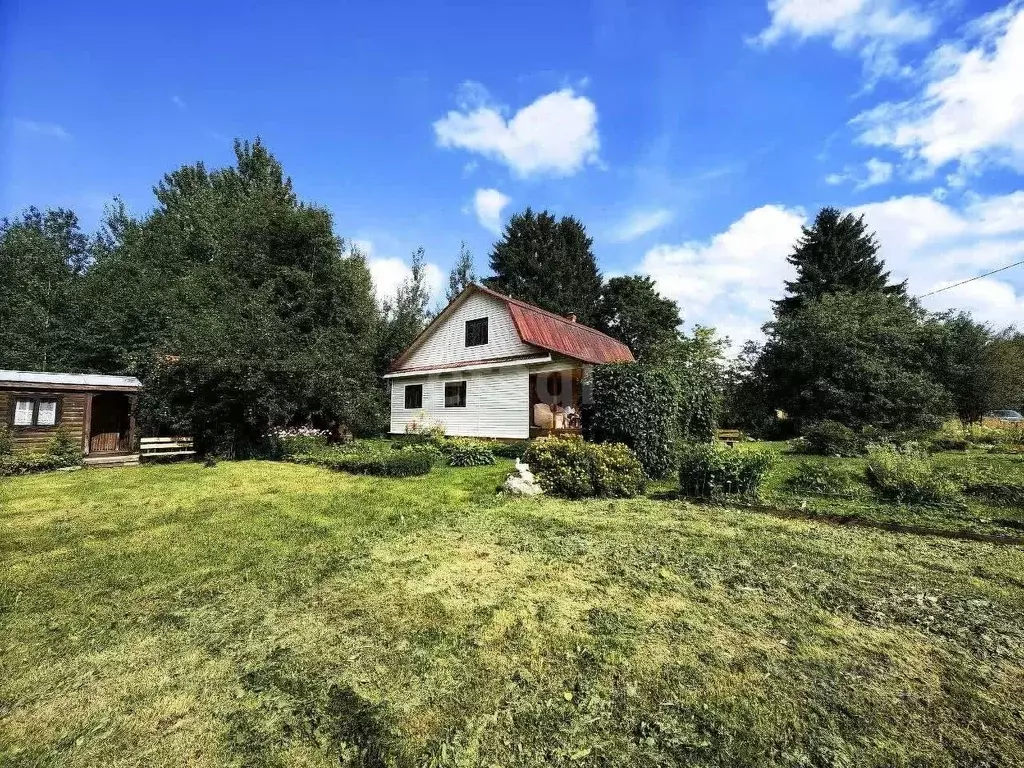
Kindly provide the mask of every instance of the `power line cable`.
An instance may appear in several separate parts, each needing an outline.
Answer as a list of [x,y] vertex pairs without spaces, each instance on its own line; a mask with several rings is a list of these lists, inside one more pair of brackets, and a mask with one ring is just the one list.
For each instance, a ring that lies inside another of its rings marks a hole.
[[915,297],[916,299],[920,299],[934,295],[966,284],[986,277],[1012,268],[1024,264],[1024,260],[1019,261],[991,271],[953,284]]

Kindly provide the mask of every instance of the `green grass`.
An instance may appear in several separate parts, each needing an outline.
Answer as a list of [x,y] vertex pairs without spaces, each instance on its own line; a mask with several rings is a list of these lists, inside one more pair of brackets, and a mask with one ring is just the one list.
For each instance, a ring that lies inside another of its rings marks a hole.
[[428,477],[393,480],[354,477],[285,463],[239,462],[209,468],[189,464],[19,477],[0,486],[0,766],[516,766],[567,765],[612,766],[939,766],[1024,765],[1024,548],[848,529],[672,502],[499,500],[493,492],[511,466],[436,470]]
[[[1009,536],[1024,536],[1024,508],[994,504],[978,498],[965,497],[962,504],[940,507],[890,503],[876,497],[863,477],[866,461],[860,458],[842,459],[806,456],[792,453],[782,453],[779,465],[770,477],[765,489],[765,500],[770,504],[790,508],[801,508],[808,514],[819,514],[825,516],[848,516],[874,522],[928,527],[950,531],[962,531]],[[797,492],[788,488],[786,482],[804,461],[837,463],[852,468],[858,480],[853,498],[841,498]],[[955,471],[970,469],[993,472],[1007,483],[1024,485],[1024,455],[997,455],[980,451],[935,454],[935,461],[941,467]]]

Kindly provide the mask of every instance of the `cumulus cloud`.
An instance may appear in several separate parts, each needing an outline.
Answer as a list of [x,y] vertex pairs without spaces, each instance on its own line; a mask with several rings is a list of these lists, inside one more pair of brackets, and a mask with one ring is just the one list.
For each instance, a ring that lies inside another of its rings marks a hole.
[[738,345],[757,334],[759,326],[767,319],[771,309],[771,299],[781,295],[782,280],[791,276],[792,269],[784,259],[800,234],[805,218],[803,211],[776,205],[767,205],[748,212],[723,232],[706,241],[693,241],[675,245],[658,245],[650,249],[644,257],[638,271],[648,274],[658,283],[659,291],[677,301],[688,324],[712,325]]
[[827,38],[837,50],[855,52],[863,58],[866,75],[872,80],[885,76],[908,74],[909,70],[899,63],[898,50],[902,45],[929,37],[935,27],[934,21],[913,5],[901,0],[769,0],[767,6],[772,22],[756,37],[755,42],[769,47],[789,37],[801,41],[812,38]]
[[510,203],[510,198],[494,188],[477,189],[474,196],[473,207],[474,212],[481,226],[495,234],[500,234],[502,226],[502,210]]
[[883,103],[857,116],[852,124],[860,130],[859,141],[870,146],[890,148],[899,152],[918,177],[928,177],[947,164],[956,164],[957,170],[948,180],[952,185],[962,185],[966,177],[989,165],[1002,165],[1024,172],[1024,3],[1013,3],[1003,9],[983,17],[970,26],[963,41],[942,46],[931,55],[923,71],[923,83],[919,93],[908,101]]
[[[678,301],[688,324],[710,324],[732,339],[734,350],[747,338],[758,338],[760,325],[771,318],[772,300],[782,296],[784,280],[792,279],[795,270],[786,261],[806,219],[804,211],[771,204],[751,211],[709,240],[650,248],[636,270],[652,275],[661,292]],[[958,208],[929,196],[907,196],[871,203],[854,209],[878,235],[884,258],[894,281],[908,279],[910,293],[919,296],[1024,258],[1024,190],[1007,195],[970,198]],[[1013,323],[1024,327],[1024,268],[977,281],[922,299],[929,310],[964,309],[1000,328]]]
[[611,242],[622,243],[631,242],[659,229],[668,224],[673,219],[673,213],[666,209],[654,209],[637,211],[633,212],[630,216],[613,228],[610,236]]
[[[366,259],[374,285],[376,296],[380,302],[394,297],[402,283],[411,276],[411,269],[408,263],[400,258],[375,255],[373,243],[367,240],[356,240],[352,243]],[[443,289],[446,279],[440,267],[436,264],[429,262],[425,264],[426,280],[430,290],[431,299],[436,302],[443,294]]]
[[569,88],[544,95],[506,119],[507,108],[490,104],[486,91],[477,84],[463,84],[458,100],[460,109],[451,111],[433,124],[437,142],[440,147],[463,149],[505,163],[519,178],[537,175],[568,176],[580,171],[586,164],[598,163],[599,138],[597,128],[597,110],[593,102]]

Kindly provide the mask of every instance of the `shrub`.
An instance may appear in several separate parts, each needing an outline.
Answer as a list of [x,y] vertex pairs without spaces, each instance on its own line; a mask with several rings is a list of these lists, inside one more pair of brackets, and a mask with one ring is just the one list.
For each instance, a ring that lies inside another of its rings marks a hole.
[[428,453],[416,451],[344,450],[338,450],[312,455],[295,456],[293,460],[299,463],[316,465],[337,471],[387,477],[404,477],[426,475],[431,471],[434,461]]
[[326,449],[329,435],[328,430],[321,430],[310,427],[280,429],[272,433],[273,442],[276,442],[276,446],[271,452],[282,458],[314,453]]
[[639,364],[602,365],[594,369],[592,381],[592,404],[587,407],[584,422],[588,439],[601,443],[621,442],[631,448],[649,477],[660,478],[668,474],[673,466],[678,443],[680,394],[678,385],[667,372]]
[[531,444],[530,441],[524,440],[519,441],[502,443],[497,443],[492,446],[492,452],[495,457],[510,459],[521,459]]
[[429,444],[438,449],[450,466],[457,467],[481,466],[494,464],[495,460],[490,444],[480,441],[467,438],[456,438],[434,437]]
[[592,444],[594,492],[596,496],[606,497],[632,498],[644,492],[646,480],[643,468],[636,456],[626,445],[620,443]]
[[428,456],[433,464],[437,465],[444,462],[444,457],[441,451],[434,445],[427,443],[417,443],[413,444],[393,444],[393,448],[400,451],[408,453],[416,453]]
[[25,454],[13,454],[0,456],[0,477],[6,477],[54,470],[69,466],[73,466],[77,461],[69,464],[67,458],[52,455],[48,453],[27,453]]
[[863,450],[863,443],[861,438],[850,428],[838,422],[826,420],[809,426],[804,432],[801,447],[804,452],[815,455],[850,457],[860,455]]
[[757,496],[765,479],[778,460],[778,454],[770,449],[747,450],[732,449],[720,444],[690,444],[681,451],[679,472],[680,490],[686,496],[709,498],[725,495]]
[[645,477],[642,465],[630,449],[622,444],[601,444],[589,443],[577,438],[554,438],[532,442],[523,457],[547,492],[568,498],[603,497],[635,497],[644,491]]
[[786,482],[787,487],[793,491],[820,495],[851,496],[855,494],[856,484],[854,473],[851,469],[839,463],[824,461],[805,461],[798,466],[796,471]]
[[57,462],[57,466],[65,467],[79,465],[82,459],[82,451],[80,445],[65,428],[60,427],[55,432],[47,444],[46,454],[51,457]]
[[446,441],[446,446],[440,449],[448,464],[453,467],[466,467],[491,465],[495,463],[495,457],[489,445],[476,441],[470,440],[457,439]]
[[14,447],[13,436],[8,427],[4,425],[0,425],[0,457],[3,457],[12,455],[14,451]]
[[868,452],[867,478],[882,496],[893,501],[934,505],[954,504],[960,500],[960,483],[937,468],[933,461],[926,453],[912,449],[899,449],[891,447],[874,447]]

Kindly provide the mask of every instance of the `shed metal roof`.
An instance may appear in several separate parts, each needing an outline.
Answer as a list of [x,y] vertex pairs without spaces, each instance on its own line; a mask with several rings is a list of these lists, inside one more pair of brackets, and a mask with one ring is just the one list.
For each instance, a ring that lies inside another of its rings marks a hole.
[[137,390],[142,388],[142,384],[136,377],[93,374],[82,374],[24,371],[0,370],[0,385],[55,386],[63,388],[78,387],[83,389],[98,388],[115,388],[129,390]]

